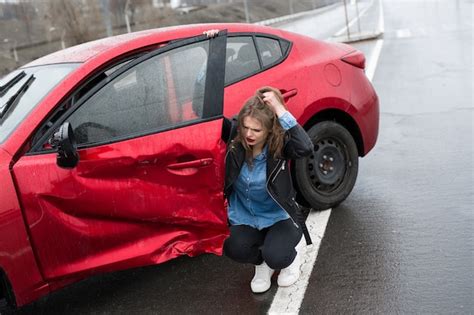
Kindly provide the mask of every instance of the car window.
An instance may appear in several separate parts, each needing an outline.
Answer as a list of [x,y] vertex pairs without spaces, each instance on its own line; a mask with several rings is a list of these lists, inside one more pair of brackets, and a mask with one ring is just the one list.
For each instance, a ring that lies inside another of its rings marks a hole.
[[[47,94],[71,72],[80,65],[75,63],[73,64],[62,64],[48,65],[19,69],[0,79],[0,111],[1,115],[0,124],[0,143],[6,140],[19,124],[27,118],[29,113],[34,109]],[[25,86],[24,93],[16,95],[23,85]],[[29,79],[31,84],[25,85]]]
[[202,114],[205,83],[204,79],[207,67],[207,55],[209,42],[205,41],[183,46],[150,58],[136,65],[120,74],[87,100],[67,119],[72,125],[78,145],[87,145],[112,141],[118,139],[152,132],[163,129],[173,128],[187,122],[200,119]]
[[279,41],[271,38],[261,37],[256,37],[257,45],[260,56],[264,67],[269,65],[277,61],[282,57],[282,53]]
[[227,84],[233,82],[259,70],[260,70],[259,62],[255,46],[252,37],[248,36],[239,36],[237,37],[229,37],[227,40],[226,63],[225,83]]

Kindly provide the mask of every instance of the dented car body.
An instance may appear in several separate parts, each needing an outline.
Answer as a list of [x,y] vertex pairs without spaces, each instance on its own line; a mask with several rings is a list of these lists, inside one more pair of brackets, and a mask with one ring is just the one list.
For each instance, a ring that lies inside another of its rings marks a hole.
[[[222,243],[228,235],[226,208],[223,192],[226,141],[225,118],[236,114],[244,102],[258,88],[265,85],[277,86],[284,95],[290,111],[307,130],[322,120],[339,121],[352,135],[359,156],[364,156],[375,145],[378,129],[378,99],[363,71],[363,55],[349,46],[323,43],[296,34],[261,26],[241,24],[214,24],[173,27],[122,35],[80,45],[43,57],[11,73],[1,80],[0,129],[0,175],[2,186],[0,193],[0,260],[1,294],[14,304],[21,306],[65,285],[96,273],[160,263],[182,255],[194,256],[204,253],[222,254]],[[211,28],[223,29],[216,38],[210,40],[200,33]]]

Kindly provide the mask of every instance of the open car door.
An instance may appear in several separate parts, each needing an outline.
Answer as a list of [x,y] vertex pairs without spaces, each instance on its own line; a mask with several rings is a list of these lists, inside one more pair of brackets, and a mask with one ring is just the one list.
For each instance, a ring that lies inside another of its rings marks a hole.
[[27,224],[38,262],[46,279],[99,271],[107,271],[147,264],[160,263],[181,255],[194,256],[203,253],[221,254],[223,241],[228,236],[227,219],[223,193],[225,143],[221,141],[226,43],[227,38],[225,30],[215,38],[208,39],[203,35],[171,43],[126,64],[84,96],[55,123],[55,127],[42,139],[51,138],[60,125],[70,124],[77,142],[79,162],[66,168],[57,166],[57,154],[49,150],[33,150],[20,158],[12,167]]

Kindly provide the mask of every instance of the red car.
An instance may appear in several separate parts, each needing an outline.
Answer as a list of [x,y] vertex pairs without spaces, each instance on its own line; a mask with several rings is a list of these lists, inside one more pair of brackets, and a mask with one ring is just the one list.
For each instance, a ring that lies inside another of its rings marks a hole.
[[[150,30],[103,39],[62,50],[34,61],[7,75],[0,82],[0,257],[0,297],[19,307],[47,293],[95,273],[160,263],[181,255],[194,256],[203,253],[220,254],[228,230],[223,188],[227,130],[225,119],[236,114],[244,102],[259,87],[269,85],[281,89],[290,110],[314,141],[314,155],[294,163],[292,169],[299,192],[299,201],[318,209],[332,207],[343,201],[351,191],[357,177],[358,157],[366,155],[374,146],[378,132],[379,112],[377,95],[364,73],[364,54],[347,45],[325,43],[300,35],[268,27],[242,24],[206,24]],[[201,32],[217,28],[222,30],[216,38],[208,39]]]

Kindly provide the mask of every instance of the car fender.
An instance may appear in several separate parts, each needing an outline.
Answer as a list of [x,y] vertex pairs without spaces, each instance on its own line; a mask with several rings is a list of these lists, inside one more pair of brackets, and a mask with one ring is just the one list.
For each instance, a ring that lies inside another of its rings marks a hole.
[[298,120],[301,125],[307,125],[310,120],[319,113],[325,110],[332,109],[339,110],[347,113],[347,109],[351,106],[350,102],[341,98],[335,97],[325,97],[312,102],[306,107],[301,115]]
[[48,286],[43,280],[40,270],[35,258],[34,253],[21,211],[12,177],[9,168],[12,157],[4,150],[0,148],[0,176],[2,183],[2,188],[0,191],[0,224],[0,267],[4,272],[11,286],[18,306],[23,305],[41,296],[48,292]]

